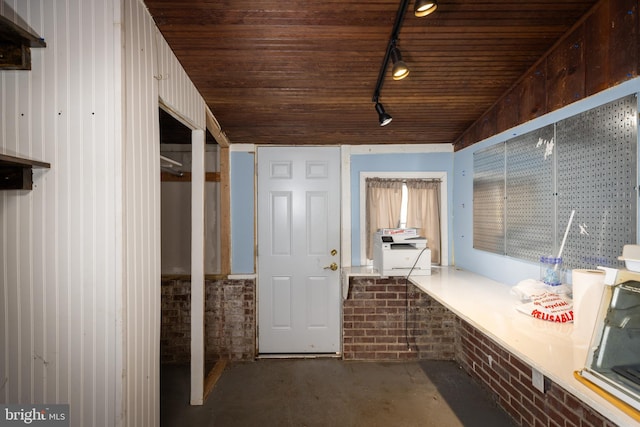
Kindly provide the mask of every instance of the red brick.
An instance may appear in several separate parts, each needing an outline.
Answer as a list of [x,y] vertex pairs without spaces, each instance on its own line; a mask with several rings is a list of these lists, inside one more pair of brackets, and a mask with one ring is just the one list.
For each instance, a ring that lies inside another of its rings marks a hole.
[[374,343],[375,341],[375,337],[367,336],[354,336],[353,338],[353,342],[356,343]]
[[375,342],[377,343],[394,344],[398,343],[400,338],[396,336],[376,336],[375,338]]
[[368,322],[383,322],[387,320],[387,316],[383,314],[368,314],[365,316],[365,320]]
[[522,374],[530,377],[531,375],[531,367],[527,364],[523,362],[515,356],[513,355],[509,355],[509,363],[515,368],[519,370]]
[[365,335],[370,336],[384,336],[388,335],[388,334],[387,330],[383,329],[366,329],[365,331]]
[[382,351],[380,352],[376,352],[375,357],[376,360],[391,360],[396,359],[398,358],[398,354],[394,352],[386,352]]
[[395,307],[402,308],[403,312],[406,305],[406,303],[404,299],[400,300],[388,300],[386,306],[389,307]]

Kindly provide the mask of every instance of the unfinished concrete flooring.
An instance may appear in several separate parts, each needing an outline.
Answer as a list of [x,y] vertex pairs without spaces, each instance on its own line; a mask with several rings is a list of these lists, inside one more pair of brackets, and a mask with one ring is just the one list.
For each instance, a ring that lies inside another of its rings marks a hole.
[[229,427],[275,426],[292,427],[338,426],[343,427],[412,427],[486,426],[497,427],[515,425],[511,419],[498,407],[484,390],[453,362],[441,361],[399,362],[362,362],[333,359],[270,359],[229,364],[203,406],[189,406],[189,367],[163,366],[161,378],[161,427],[198,427],[202,426]]

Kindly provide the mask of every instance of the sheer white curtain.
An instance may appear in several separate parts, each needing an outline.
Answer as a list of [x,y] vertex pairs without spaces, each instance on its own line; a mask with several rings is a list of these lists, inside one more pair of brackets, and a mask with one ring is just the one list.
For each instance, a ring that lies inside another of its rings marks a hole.
[[433,264],[440,264],[441,260],[440,211],[440,182],[436,181],[412,180],[407,180],[407,228],[417,228],[419,235],[427,238],[427,245],[431,251],[431,260]]
[[398,180],[375,178],[366,178],[366,225],[367,239],[366,250],[368,259],[373,259],[373,236],[378,229],[383,228],[395,228],[399,226],[401,211],[403,182]]

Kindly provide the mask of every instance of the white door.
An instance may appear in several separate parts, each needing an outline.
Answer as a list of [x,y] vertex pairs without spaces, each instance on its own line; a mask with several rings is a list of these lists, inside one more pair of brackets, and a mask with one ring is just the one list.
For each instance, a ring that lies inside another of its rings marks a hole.
[[258,336],[259,354],[336,353],[340,351],[341,302],[339,260],[340,224],[340,148],[301,147],[267,147],[258,149]]

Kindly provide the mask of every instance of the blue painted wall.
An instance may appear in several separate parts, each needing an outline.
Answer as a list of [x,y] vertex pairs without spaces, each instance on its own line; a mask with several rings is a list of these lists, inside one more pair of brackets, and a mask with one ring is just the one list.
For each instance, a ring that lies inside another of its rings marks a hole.
[[[352,266],[360,266],[360,228],[365,226],[360,224],[360,172],[370,171],[383,172],[394,172],[398,171],[411,172],[446,172],[448,181],[448,199],[449,225],[452,220],[452,185],[451,180],[453,169],[453,153],[400,153],[398,154],[357,154],[351,156],[351,180],[350,184],[351,192],[351,243],[352,247],[351,260]],[[449,233],[449,259],[452,259],[451,231]]]
[[255,155],[251,152],[231,152],[230,156],[231,222],[231,274],[255,274],[254,250],[255,246],[254,235],[254,214],[255,210],[254,203],[255,183],[254,179],[255,171]]
[[454,154],[453,205],[453,244],[455,248],[455,265],[504,283],[513,285],[524,279],[539,277],[539,264],[473,249],[473,204],[473,153],[484,148],[564,119],[636,92],[640,91],[640,78],[632,80],[603,92],[531,121],[465,149],[459,151]]

